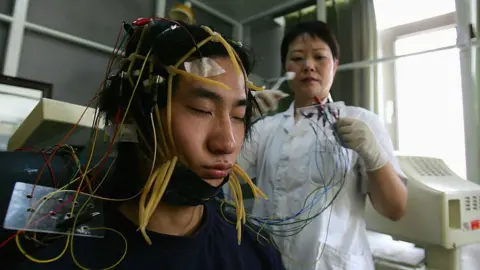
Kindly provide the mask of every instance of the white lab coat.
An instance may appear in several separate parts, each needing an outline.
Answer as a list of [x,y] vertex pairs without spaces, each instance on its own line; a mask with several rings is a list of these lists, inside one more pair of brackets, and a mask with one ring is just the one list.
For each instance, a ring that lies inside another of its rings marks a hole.
[[[343,187],[335,186],[321,198],[314,208],[318,209],[330,201],[336,191],[340,192],[334,203],[296,235],[288,237],[273,237],[281,252],[287,270],[313,269],[322,270],[336,269],[349,270],[363,270],[374,269],[372,257],[367,238],[364,211],[368,189],[368,179],[365,172],[360,168],[361,160],[355,152],[331,143],[335,140],[332,134],[322,132],[323,126],[316,116],[309,119],[303,118],[295,124],[293,114],[293,103],[286,112],[262,119],[254,125],[251,139],[247,142],[239,157],[238,162],[251,178],[257,178],[257,185],[268,197],[267,201],[257,200],[254,205],[252,215],[257,217],[288,216],[297,213],[301,209],[307,196],[316,188],[325,186],[324,182],[333,177],[337,181],[345,179]],[[404,176],[395,157],[390,137],[377,115],[362,108],[345,106],[342,101],[329,104],[340,110],[340,117],[352,117],[360,119],[367,123],[378,140],[388,154],[393,167],[399,175]],[[348,173],[343,177],[342,171]],[[309,213],[303,213],[304,218]]]

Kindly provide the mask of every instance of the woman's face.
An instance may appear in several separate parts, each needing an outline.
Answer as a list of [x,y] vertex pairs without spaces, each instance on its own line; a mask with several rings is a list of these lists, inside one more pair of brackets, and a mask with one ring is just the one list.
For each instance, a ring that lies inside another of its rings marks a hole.
[[296,72],[294,80],[289,81],[289,85],[295,95],[295,99],[306,106],[312,103],[315,96],[323,100],[327,98],[331,87],[338,64],[337,60],[333,58],[331,50],[325,42],[317,37],[305,34],[298,37],[290,44],[286,58],[285,65],[286,71]]
[[223,83],[232,89],[227,89],[186,77],[181,77],[175,90],[175,94],[172,98],[172,116],[171,120],[172,132],[180,160],[188,167],[212,186],[218,186],[231,171],[244,140],[245,128],[244,120],[246,108],[246,101],[245,84],[243,75],[238,75],[230,59],[226,58],[213,58],[226,71],[219,75],[208,78]]

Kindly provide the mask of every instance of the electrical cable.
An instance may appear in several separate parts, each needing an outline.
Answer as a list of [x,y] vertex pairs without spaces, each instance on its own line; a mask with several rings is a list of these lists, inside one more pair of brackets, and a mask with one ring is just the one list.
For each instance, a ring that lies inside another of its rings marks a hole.
[[[286,217],[259,217],[249,214],[247,216],[247,220],[255,226],[258,240],[262,230],[272,236],[285,238],[286,237],[292,237],[299,233],[309,224],[326,210],[329,209],[326,235],[319,257],[316,261],[307,263],[299,262],[280,251],[286,258],[300,265],[313,265],[321,258],[326,244],[332,211],[332,206],[343,189],[347,172],[349,167],[350,159],[348,151],[341,146],[341,142],[333,127],[335,119],[338,119],[338,112],[336,113],[325,109],[328,105],[320,111],[317,119],[313,119],[312,115],[304,115],[306,120],[310,121],[310,125],[315,135],[314,148],[314,157],[315,163],[320,179],[318,187],[308,194],[305,199],[303,205],[299,211]],[[222,199],[222,214],[229,209],[234,208],[232,204]],[[333,167],[329,177],[325,175],[324,170]],[[320,141],[320,136],[319,131],[323,132],[323,136],[325,140]],[[334,160],[334,166],[329,166],[328,161]],[[330,200],[326,198],[327,194],[333,193]],[[330,136],[327,132],[327,128],[332,128]],[[323,197],[327,202],[319,202]],[[226,194],[223,195],[228,198],[231,197]],[[319,122],[323,122],[322,126]]]
[[[114,56],[119,52],[118,42],[121,36],[120,31],[114,49],[107,65],[105,78],[100,85],[99,89],[88,103],[80,118],[58,144],[50,149],[51,153],[38,175],[31,192],[32,197],[42,174],[47,167],[51,170],[50,163],[53,158],[59,151],[70,150],[74,161],[78,168],[72,177],[75,179],[65,186],[49,194],[50,197],[60,192],[75,194],[56,207],[51,213],[57,212],[67,204],[71,202],[75,204],[80,194],[89,196],[87,203],[92,197],[104,200],[116,200],[95,195],[103,180],[107,177],[109,169],[100,183],[92,190],[93,185],[95,180],[106,161],[119,132],[121,132],[137,89],[144,73],[145,66],[149,63],[149,71],[153,72],[153,64],[150,56],[152,49],[144,56],[138,53],[148,26],[141,26],[142,28],[140,40],[137,45],[136,51],[119,62],[123,66],[127,59],[130,63],[127,71],[127,78],[133,89],[127,104],[123,110],[118,109],[114,122],[115,130],[104,157],[90,169],[98,135],[100,119],[97,97],[107,81],[112,68],[115,63]],[[166,131],[162,130],[163,126],[159,114],[158,106],[154,105],[154,112],[156,117],[159,134],[156,133],[153,113],[150,113],[154,142],[153,159],[148,181],[144,187],[135,197],[141,194],[139,209],[140,222],[139,227],[147,243],[151,243],[146,231],[146,225],[162,197],[177,162],[176,152],[171,125],[171,115],[172,87],[173,77],[177,75],[186,76],[190,78],[229,89],[227,86],[216,81],[183,71],[179,67],[185,60],[177,62],[174,66],[163,67],[169,74],[167,84]],[[97,101],[92,128],[88,157],[84,169],[73,148],[64,144],[75,130],[89,107],[96,99]],[[248,79],[244,67],[239,64],[240,58],[227,42],[219,34],[214,32],[209,27],[202,27],[209,35],[203,44],[197,44],[191,33],[183,25],[173,22],[185,29],[193,40],[194,48],[182,58],[186,59],[196,52],[201,55],[200,47],[208,42],[219,42],[224,46],[231,60],[238,75],[244,75],[246,91],[253,90],[257,91],[263,89],[252,84]],[[241,179],[251,187],[254,194],[266,198],[265,194],[256,187],[248,176],[239,166],[235,164],[229,183],[237,193],[235,206],[237,218],[236,224],[238,241],[240,244],[242,223],[247,223],[246,214],[243,204],[243,198],[239,181]],[[21,231],[0,245],[0,248],[15,237],[20,251],[28,258],[39,263],[45,263],[52,262],[63,256],[70,242],[71,255],[76,265],[82,269],[87,269],[76,260],[73,250],[74,231],[77,220],[86,204],[85,202],[76,215],[71,234],[67,234],[66,247],[57,258],[46,260],[38,260],[27,254],[21,245],[19,238]],[[135,83],[132,77],[135,60],[144,60],[137,79]],[[107,228],[89,228],[94,229],[112,230],[122,236],[125,242],[125,251],[119,261],[105,269],[110,269],[118,265],[127,254],[127,242],[120,232]],[[79,182],[77,190],[63,190],[77,180]],[[155,170],[157,155],[158,150],[163,164]],[[125,35],[119,44],[123,44],[127,37],[131,38],[140,31],[135,31],[133,35]],[[59,184],[54,180],[53,171],[51,171],[53,181],[56,188]],[[95,170],[94,176],[89,177],[88,173]],[[70,216],[75,216],[73,207],[70,211]],[[90,188],[89,193],[84,193],[83,189]],[[32,223],[42,222],[41,218]],[[144,141],[146,136],[139,136]],[[49,214],[42,218],[49,218]],[[160,145],[156,144],[160,139]],[[42,155],[45,159],[47,155]]]

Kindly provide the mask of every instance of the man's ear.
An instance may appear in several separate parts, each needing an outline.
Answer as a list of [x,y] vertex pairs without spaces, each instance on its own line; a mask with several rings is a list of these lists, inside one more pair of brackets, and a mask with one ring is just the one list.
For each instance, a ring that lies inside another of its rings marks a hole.
[[334,62],[334,72],[335,74],[338,68],[339,63],[338,59],[335,59]]

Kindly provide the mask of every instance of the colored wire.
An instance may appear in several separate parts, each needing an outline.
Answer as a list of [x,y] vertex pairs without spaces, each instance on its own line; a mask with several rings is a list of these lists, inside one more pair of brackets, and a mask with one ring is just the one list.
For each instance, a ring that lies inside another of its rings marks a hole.
[[[257,217],[252,215],[248,215],[249,220],[272,235],[279,237],[290,237],[299,233],[310,223],[332,205],[343,188],[349,161],[348,152],[343,149],[335,140],[324,140],[322,144],[319,140],[318,130],[323,131],[323,135],[327,138],[329,137],[325,128],[320,126],[317,121],[310,120],[312,129],[315,134],[314,157],[316,167],[320,176],[320,183],[318,187],[307,195],[301,209],[291,215],[282,217]],[[324,175],[325,168],[329,168],[328,164],[324,164],[328,161],[334,159],[333,169],[328,177]],[[329,126],[333,125],[332,118],[333,115],[326,114],[323,116],[329,124]],[[338,189],[333,194],[331,200],[325,201],[327,194],[332,193],[335,187]],[[335,151],[326,151],[326,148],[331,149]],[[335,131],[332,131],[333,136],[336,136]],[[340,168],[346,169],[340,172]]]
[[[142,194],[139,212],[140,217],[140,228],[147,242],[151,243],[146,232],[146,225],[161,199],[165,191],[176,164],[177,160],[171,125],[172,80],[175,75],[189,76],[194,79],[221,86],[228,89],[228,87],[216,81],[190,74],[178,68],[181,63],[177,63],[177,65],[166,68],[169,73],[168,84],[166,125],[167,131],[163,132],[157,105],[155,111],[160,135],[156,135],[153,115],[150,114],[154,138],[154,155],[149,180],[141,192]],[[70,202],[75,203],[80,194],[84,195],[83,190],[88,187],[90,188],[104,164],[116,139],[117,134],[122,129],[130,108],[133,98],[141,80],[146,64],[150,61],[150,71],[153,71],[150,56],[151,50],[144,56],[138,54],[146,29],[144,26],[136,52],[127,57],[130,61],[128,72],[128,79],[134,89],[124,111],[120,114],[119,108],[115,123],[115,131],[108,148],[107,152],[94,168],[90,169],[91,164],[98,134],[99,120],[98,108],[96,108],[92,129],[90,149],[85,169],[81,169],[81,163],[73,150],[74,159],[78,167],[76,174],[80,173],[79,177],[74,180],[80,182],[76,191],[60,189],[49,194],[50,197],[59,192],[76,193],[66,200],[52,212],[56,212]],[[247,223],[246,214],[243,204],[243,198],[239,181],[241,179],[249,185],[256,196],[266,197],[264,193],[260,191],[237,164],[231,177],[232,190],[237,192],[237,202],[235,206],[237,218],[237,237],[240,244],[242,223]],[[220,42],[225,47],[236,70],[239,75],[244,75],[246,84],[250,89],[261,90],[262,88],[256,87],[248,80],[243,67],[239,65],[239,58],[228,43],[218,34],[211,31],[208,27],[203,28],[212,36],[207,42]],[[90,101],[77,122],[56,147],[52,148],[52,152],[38,176],[31,193],[32,196],[43,172],[49,165],[54,155],[61,149],[65,142],[74,131],[85,114],[87,109],[97,98],[106,79],[101,84],[99,90]],[[87,269],[78,263],[73,252],[73,241],[74,235],[67,235],[67,242],[65,250],[57,257],[49,260],[38,260],[36,261],[42,263],[55,261],[62,256],[70,242],[73,261],[82,269]],[[136,84],[132,78],[132,72],[133,64],[138,59],[144,60]],[[113,59],[118,49],[116,44],[115,48],[109,60],[105,78],[107,78],[113,65]],[[18,231],[15,237],[20,250],[27,258],[36,260],[25,252],[21,246],[19,236],[22,231]],[[159,148],[163,164],[155,170],[157,148]],[[94,195],[101,183],[94,190],[90,190],[88,202],[91,198],[97,198],[105,200],[113,200]],[[123,236],[126,245],[125,252],[117,263],[106,269],[111,269],[119,264],[127,254],[127,242]],[[196,51],[201,55],[200,49],[201,45],[196,43],[193,36],[189,33],[193,40]],[[88,179],[87,173],[96,168],[95,175]],[[160,141],[161,148],[157,144],[158,137],[162,137]],[[148,202],[145,206],[146,195],[150,195]],[[79,215],[77,215],[74,224],[74,229]],[[107,228],[95,228],[97,229],[112,230]],[[80,211],[84,210],[85,202]],[[73,209],[69,212],[73,215]],[[167,141],[164,136],[168,136]],[[120,34],[117,38],[117,44]]]
[[[331,207],[344,187],[346,175],[349,165],[350,160],[348,152],[342,148],[335,130],[332,130],[332,135],[335,139],[328,139],[320,142],[318,131],[323,131],[323,135],[326,139],[330,137],[327,132],[325,126],[322,127],[318,122],[323,119],[329,127],[333,126],[333,121],[337,119],[336,113],[324,113],[322,119],[314,120],[307,118],[311,123],[309,123],[315,135],[314,152],[315,165],[320,176],[320,185],[307,195],[301,208],[298,212],[286,217],[257,217],[249,214],[247,218],[248,222],[253,224],[256,229],[254,231],[259,239],[263,230],[270,235],[277,237],[292,237],[299,233],[309,224],[326,210],[329,209],[327,228],[327,232],[318,259],[313,262],[300,262],[279,249],[279,251],[284,257],[300,265],[306,266],[313,265],[321,258],[327,241],[328,233],[332,211]],[[324,173],[325,168],[329,168],[327,161],[334,159],[334,167],[328,178]],[[227,203],[223,200],[221,210],[225,219],[224,211],[235,208],[235,204]],[[325,197],[333,191],[332,198],[326,201],[320,201]],[[278,249],[274,241],[270,242]],[[333,193],[334,187],[338,189]],[[228,198],[229,194],[224,194]],[[344,167],[343,171],[339,170]],[[327,151],[331,149],[335,151]],[[320,165],[321,161],[324,164]]]

